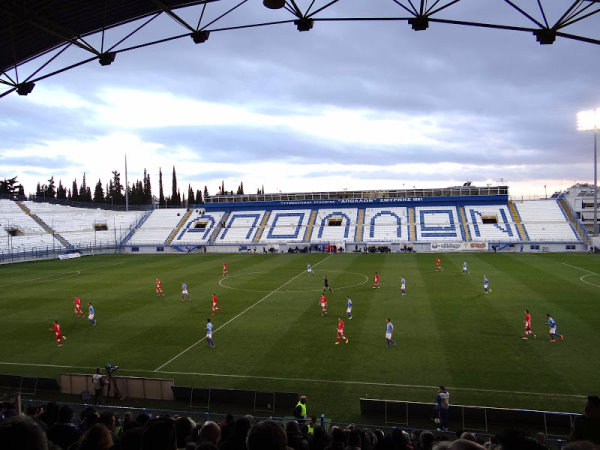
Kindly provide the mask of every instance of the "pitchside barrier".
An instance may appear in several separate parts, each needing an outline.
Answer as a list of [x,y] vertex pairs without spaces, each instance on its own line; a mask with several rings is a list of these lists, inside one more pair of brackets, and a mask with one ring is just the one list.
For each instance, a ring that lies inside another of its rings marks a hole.
[[240,405],[252,405],[255,412],[261,412],[274,414],[275,408],[292,410],[299,400],[299,394],[286,392],[272,392],[245,390],[237,389],[203,388],[192,387],[172,386],[172,389],[175,399],[188,402],[191,408],[202,409],[209,411],[211,407],[211,403],[228,403]]
[[14,388],[16,392],[23,394],[35,394],[37,390],[56,391],[60,389],[56,379],[52,378],[23,376],[19,375],[0,374],[0,386]]
[[[275,408],[285,408],[291,411],[299,400],[299,393],[277,392],[269,392],[235,389],[207,388],[175,386],[173,379],[165,379],[117,376],[112,375],[112,385],[104,387],[103,394],[109,396],[116,395],[115,384],[121,397],[161,400],[180,400],[189,402],[190,407],[208,411],[213,403],[219,404],[226,403],[240,405],[252,405],[255,412],[274,414]],[[61,393],[83,395],[91,398],[94,391],[91,374],[60,374],[60,387]]]
[[[161,400],[173,400],[174,398],[171,388],[174,382],[172,379],[166,379],[118,376],[112,375],[112,385],[105,385],[103,395],[113,395],[116,393],[115,388],[115,384],[122,397]],[[94,394],[94,388],[91,374],[60,374],[60,387],[61,393],[68,394],[75,394],[79,395],[83,393]]]
[[[454,429],[489,432],[491,427],[516,428],[521,428],[525,427],[542,431],[547,435],[554,436],[569,436],[573,420],[580,414],[543,411],[456,405],[451,405],[449,412],[449,428]],[[361,415],[383,417],[386,425],[398,425],[408,427],[414,422],[422,423],[425,419],[432,422],[437,416],[436,404],[430,403],[411,402],[360,398]]]

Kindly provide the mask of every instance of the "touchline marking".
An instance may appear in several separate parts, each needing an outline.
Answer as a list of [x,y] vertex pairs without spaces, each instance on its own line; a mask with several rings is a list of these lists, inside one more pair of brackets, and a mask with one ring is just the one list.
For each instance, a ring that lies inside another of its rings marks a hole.
[[77,369],[94,370],[94,367],[83,367],[79,366],[61,365],[49,364],[27,363],[4,362],[0,362],[0,366],[1,365],[24,366],[29,367],[29,366],[34,367],[43,367],[58,368]]
[[[120,368],[121,372],[141,373],[145,372],[156,373],[171,375],[179,375],[247,379],[258,379],[276,381],[284,381],[354,385],[372,386],[402,388],[425,389],[430,390],[439,388],[436,386],[406,384],[384,383],[320,379],[294,378],[248,375],[187,372],[165,371],[142,369],[126,369]],[[447,386],[450,390],[488,393],[507,394],[514,394],[545,397],[560,397],[581,399],[587,396],[583,394],[570,394],[548,393],[500,390],[473,388],[466,388]],[[0,362],[0,365],[25,366],[75,369],[90,370],[94,370],[96,367],[87,367],[62,365],[26,363],[4,362]]]
[[581,281],[589,285],[595,286],[596,287],[600,287],[600,285],[586,281],[585,278],[589,276],[594,275],[598,276],[599,274],[588,270],[586,269],[571,265],[563,262],[564,265],[580,270],[587,272],[589,273],[580,277],[580,281]]
[[[430,389],[436,389],[440,386],[417,385],[409,384],[385,383],[353,381],[318,379],[294,378],[231,374],[220,374],[185,372],[159,371],[159,373],[173,375],[187,375],[204,376],[228,378],[246,378],[279,381],[308,382],[309,383],[328,383],[335,384],[356,385],[405,388]],[[546,393],[498,390],[475,388],[464,388],[448,386],[448,389],[453,390],[488,393],[510,394],[529,395],[552,397],[585,398],[585,395],[570,394]]]
[[[269,297],[273,294],[277,292],[297,278],[303,275],[306,271],[303,271],[298,274],[276,289],[272,291],[256,302],[241,312],[213,331],[215,333],[248,311],[256,306]],[[164,367],[200,343],[206,339],[206,337],[203,337],[175,356],[154,370],[154,372],[158,372]],[[315,266],[321,263],[330,257],[330,254],[326,257],[315,265]]]

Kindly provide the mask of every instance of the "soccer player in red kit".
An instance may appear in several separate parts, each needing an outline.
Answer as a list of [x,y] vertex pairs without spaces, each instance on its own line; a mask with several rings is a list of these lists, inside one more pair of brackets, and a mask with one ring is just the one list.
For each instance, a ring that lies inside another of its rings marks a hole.
[[522,340],[527,340],[529,336],[530,335],[534,337],[535,338],[536,336],[531,329],[531,320],[530,315],[528,309],[524,310],[525,314],[525,321],[524,319],[525,327],[525,335]]
[[337,338],[336,345],[340,343],[340,339],[344,339],[346,343],[346,345],[350,341],[345,337],[344,332],[344,323],[341,318],[338,318],[337,334]]
[[162,289],[161,285],[161,281],[157,278],[156,279],[156,295],[158,296],[162,295],[163,296],[165,295]]
[[380,278],[377,272],[375,272],[374,279],[374,283],[373,288],[379,288],[380,286]]
[[212,295],[212,314],[210,315],[215,315],[215,311],[217,310],[221,311],[221,309],[217,306],[218,300],[218,299],[214,293]]
[[441,260],[438,258],[436,258],[436,271],[443,271],[443,268],[441,266]]
[[224,276],[228,275],[227,265],[226,263],[222,263],[222,267],[223,275]]
[[55,326],[49,330],[55,333],[55,337],[58,343],[58,346],[62,346],[62,340],[66,340],[66,337],[62,335],[61,330],[61,328],[58,322],[58,321],[55,320],[54,325]]
[[327,313],[327,300],[323,293],[320,298],[320,304],[322,311],[322,317],[324,317]]
[[82,310],[81,309],[81,300],[76,296],[74,302],[73,300],[73,305],[74,303],[75,307],[74,311],[76,315],[82,318],[84,317],[84,314]]

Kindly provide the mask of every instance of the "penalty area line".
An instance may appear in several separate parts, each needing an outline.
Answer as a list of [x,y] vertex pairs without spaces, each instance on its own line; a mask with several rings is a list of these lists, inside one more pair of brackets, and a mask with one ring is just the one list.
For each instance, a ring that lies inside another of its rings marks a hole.
[[[262,298],[241,312],[213,331],[215,333],[226,326],[230,323],[238,318],[268,298],[305,273],[304,270],[297,275],[293,277],[285,283],[274,290],[270,292]],[[206,337],[203,337],[175,356],[170,359],[166,362],[153,371],[158,372],[164,367],[187,352],[188,351],[206,339]],[[321,263],[330,257],[329,255],[314,265],[313,267]]]
[[596,276],[600,275],[600,274],[597,273],[589,270],[568,264],[563,262],[562,264],[572,268],[586,272],[587,272],[587,274],[580,277],[580,281],[592,286],[599,287],[600,287],[600,285],[586,281],[585,278],[591,275],[596,275]]

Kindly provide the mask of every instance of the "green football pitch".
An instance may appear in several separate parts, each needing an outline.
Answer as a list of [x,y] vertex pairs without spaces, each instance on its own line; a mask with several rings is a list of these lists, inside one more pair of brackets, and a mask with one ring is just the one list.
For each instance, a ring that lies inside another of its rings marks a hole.
[[[62,261],[41,261],[0,266],[0,373],[56,377],[61,373],[87,373],[109,362],[120,366],[119,375],[175,379],[176,385],[298,392],[309,397],[309,414],[323,414],[336,421],[360,421],[359,397],[433,402],[438,384],[447,386],[454,404],[581,412],[585,395],[598,394],[600,331],[600,260],[593,254],[508,254],[299,254],[295,255],[197,254],[171,255],[102,255]],[[85,311],[91,301],[96,311],[97,327],[73,314],[74,296],[80,296]],[[553,315],[566,340],[550,343],[545,313]],[[319,298],[325,274],[334,292],[327,294],[329,315],[321,317]],[[523,341],[524,309],[529,309],[537,338]],[[349,344],[335,345],[337,318],[344,318]],[[59,349],[50,330],[57,319],[68,341]],[[386,348],[385,323],[388,316],[393,321],[396,346]],[[205,340],[206,318],[212,318],[216,348],[210,349]],[[181,302],[181,282],[187,282],[192,301]],[[211,293],[217,294],[221,310],[211,317]],[[346,320],[346,295],[353,300],[353,320]],[[155,296],[155,278],[160,278],[166,296]],[[400,275],[407,280],[407,296],[400,296]],[[484,295],[482,277],[488,276],[492,292]],[[381,275],[381,288],[373,289],[373,273]],[[444,271],[435,271],[435,257],[441,258]],[[222,277],[221,263],[228,263],[229,276]],[[468,261],[469,274],[462,274],[462,261]],[[307,262],[313,266],[313,274],[307,275]]]

